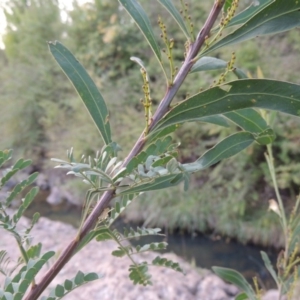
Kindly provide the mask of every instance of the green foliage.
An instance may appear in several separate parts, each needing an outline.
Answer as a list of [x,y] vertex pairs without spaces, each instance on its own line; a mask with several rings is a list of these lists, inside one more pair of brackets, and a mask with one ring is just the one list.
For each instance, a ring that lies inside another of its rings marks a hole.
[[35,276],[49,259],[54,256],[55,253],[53,251],[49,251],[37,259],[29,259],[26,265],[22,267],[18,273],[12,278],[6,277],[5,286],[0,291],[0,295],[4,295],[1,299],[5,300],[6,299],[22,299],[28,288],[31,283],[34,282]]
[[78,271],[76,275],[73,279],[67,279],[65,280],[63,285],[58,284],[55,288],[52,289],[49,296],[44,296],[40,299],[43,300],[56,300],[61,299],[68,294],[73,291],[77,288],[82,286],[88,283],[96,280],[101,278],[102,276],[103,275],[99,274],[93,272],[84,274],[83,272],[79,271]]
[[84,103],[95,123],[102,136],[106,145],[111,143],[111,138],[109,121],[109,117],[107,109],[105,102],[97,88],[95,84],[85,70],[81,65],[75,58],[63,45],[58,42],[49,44],[50,51],[67,76],[73,84]]
[[161,53],[153,32],[152,27],[146,13],[145,12],[137,0],[121,0],[119,1],[129,14],[136,23],[144,35],[146,39],[153,51],[159,62],[161,62]]
[[205,53],[218,49],[222,47],[241,42],[258,36],[277,33],[286,31],[299,26],[298,9],[299,11],[300,6],[299,2],[295,1],[276,0],[276,1],[269,3],[261,10],[261,6],[258,6],[260,10],[252,10],[248,11],[247,18],[243,15],[243,21],[247,21],[243,25],[230,34],[225,37],[211,47]]
[[[82,215],[81,225],[71,247],[66,249],[62,256],[63,262],[57,262],[54,267],[61,268],[75,252],[79,251],[93,239],[100,241],[113,239],[119,247],[111,254],[118,257],[127,256],[132,260],[128,275],[134,283],[146,285],[151,283],[147,262],[137,263],[132,256],[143,251],[165,249],[166,243],[153,243],[134,247],[123,243],[126,239],[159,234],[156,229],[141,229],[124,231],[124,236],[109,227],[136,197],[145,192],[170,188],[184,181],[184,190],[188,189],[191,173],[204,170],[242,151],[254,143],[267,146],[269,153],[266,157],[279,205],[274,211],[278,214],[286,237],[286,250],[282,262],[285,272],[275,279],[282,293],[287,293],[286,282],[288,287],[292,286],[291,270],[299,261],[294,257],[297,250],[297,236],[289,233],[299,231],[298,221],[292,216],[288,224],[278,190],[270,145],[275,137],[269,115],[257,108],[274,110],[299,117],[300,85],[269,79],[249,79],[242,70],[234,66],[235,54],[228,63],[219,59],[203,57],[208,52],[262,35],[286,31],[299,25],[298,11],[300,7],[298,2],[289,2],[282,0],[266,1],[256,7],[252,6],[234,17],[238,1],[219,1],[212,10],[196,38],[194,33],[195,23],[189,15],[189,6],[184,4],[181,15],[171,1],[157,1],[166,9],[162,14],[171,15],[186,37],[187,41],[181,36],[175,43],[177,29],[168,30],[164,15],[159,17],[159,26],[162,32],[161,36],[166,49],[162,49],[156,37],[158,28],[153,26],[150,21],[157,6],[144,1],[143,6],[136,0],[118,0],[140,29],[167,78],[165,65],[169,66],[170,77],[164,91],[151,57],[141,64],[143,76],[144,105],[146,126],[124,161],[119,156],[120,147],[115,142],[126,130],[111,135],[109,109],[104,100],[113,98],[111,108],[116,107],[119,100],[116,88],[122,86],[121,80],[110,92],[112,97],[102,97],[95,84],[105,85],[107,77],[112,78],[129,77],[134,85],[127,84],[127,89],[134,90],[129,96],[135,104],[137,113],[142,108],[136,101],[137,92],[141,90],[131,62],[118,67],[119,73],[111,73],[118,60],[118,56],[125,43],[128,50],[133,42],[124,42],[132,28],[120,11],[116,14],[112,9],[118,9],[116,2],[99,0],[83,6],[83,17],[75,29],[69,29],[70,36],[75,35],[78,54],[87,60],[93,73],[102,75],[93,82],[87,72],[65,46],[58,42],[50,43],[50,51],[76,89],[101,135],[105,145],[96,155],[83,156],[81,161],[76,162],[72,150],[68,152],[68,161],[57,160],[59,167],[80,178],[89,185]],[[36,187],[30,189],[16,213],[12,216],[6,213],[6,209],[14,198],[37,178],[34,174],[18,184],[1,206],[0,220],[3,228],[12,233],[16,239],[22,255],[24,265],[12,280],[8,279],[1,295],[5,298],[19,298],[23,296],[40,269],[55,253],[49,252],[40,257],[41,244],[27,246],[29,233],[39,216],[34,216],[32,223],[23,236],[18,233],[16,225],[38,192]],[[60,83],[58,87],[50,80],[46,80],[46,93],[56,94],[48,98],[54,103],[42,104],[39,99],[43,89],[36,88],[23,108],[36,101],[38,105],[30,106],[29,117],[35,116],[32,127],[37,129],[29,143],[41,141],[40,155],[49,154],[48,139],[56,140],[60,129],[50,129],[54,119],[47,119],[46,112],[49,107],[54,116],[59,111],[61,123],[66,119],[64,113],[70,112],[66,127],[71,124],[78,136],[76,120],[81,120],[81,111],[73,116],[76,105],[67,102],[75,97],[70,93],[65,101],[58,99],[65,86]],[[27,70],[32,62],[26,54],[18,55],[16,46],[28,46],[28,51],[36,50],[33,44],[21,42],[22,26],[39,6],[46,10],[49,4],[49,19],[32,19],[45,26],[45,20],[49,20],[49,35],[58,23],[59,9],[49,0],[43,4],[38,1],[30,5],[16,1],[11,4],[12,16],[8,16],[10,29],[6,35],[7,61],[20,65],[25,64]],[[202,157],[197,154],[187,164],[179,160],[178,147],[169,135],[174,133],[182,124],[196,121],[211,123],[226,127],[207,135],[215,138],[201,151]],[[100,278],[95,274],[84,275],[80,270],[73,280],[67,280],[64,285],[58,285],[47,299],[59,299],[72,289],[88,281]],[[219,275],[243,288],[250,299],[255,299],[256,295],[250,285],[235,271],[215,269]],[[217,71],[221,69],[225,71],[209,86],[213,76],[209,75],[199,83],[199,74],[190,75],[185,86],[181,87],[188,74],[198,71]],[[0,187],[8,181],[15,173],[29,165],[29,161],[19,160],[2,178]],[[28,293],[27,299],[36,299],[52,278],[43,278],[44,285],[38,285]],[[181,272],[179,264],[157,257],[151,264],[169,267]],[[246,217],[247,208],[243,201],[238,207],[234,206],[229,215]],[[116,124],[126,109],[121,104],[118,109],[112,109],[112,125]],[[45,72],[36,72],[35,76],[49,74],[57,79],[56,68],[49,64],[45,66]],[[118,47],[112,46],[113,51],[99,49],[98,39],[107,44],[123,41]],[[225,2],[224,14],[217,28],[212,28]],[[108,8],[110,12],[104,24],[98,20],[103,14],[104,8]],[[75,3],[76,11],[70,14],[74,24],[81,16]],[[23,81],[18,92],[28,88],[32,82],[28,79]],[[153,115],[151,115],[152,102],[162,99]],[[226,187],[229,191],[242,188],[234,181],[232,186]],[[266,265],[275,278],[274,272],[267,258],[263,255]],[[143,55],[144,44],[137,43],[137,52]],[[92,142],[83,148],[93,153],[93,138]],[[107,204],[115,198],[115,206],[109,211]],[[4,160],[10,159],[10,154],[3,152],[0,156]],[[0,100],[4,103],[13,92],[8,88],[9,93]],[[220,176],[215,165],[214,176],[218,182]],[[227,77],[236,76],[239,80],[227,81]],[[232,31],[226,29],[234,25],[241,25]],[[97,54],[89,55],[89,45]],[[69,32],[59,30],[57,35],[62,35]],[[88,28],[93,28],[93,33],[87,34]],[[245,299],[245,294],[241,294],[238,299]],[[206,89],[198,91],[203,83]],[[3,263],[8,264],[3,253]],[[130,114],[129,121],[135,122]],[[38,52],[28,52],[38,56]],[[132,60],[140,62],[139,57]],[[125,34],[116,35],[124,30]],[[185,213],[189,207],[185,204]],[[42,36],[41,30],[37,36]]]
[[187,28],[187,27],[181,15],[176,8],[172,2],[173,1],[167,0],[158,0],[168,11],[176,21],[181,29],[185,35],[187,39],[190,39],[191,35]]
[[[255,107],[280,111],[289,114],[298,116],[299,109],[298,105],[299,85],[270,80],[258,79],[246,79],[227,83],[223,86],[211,88],[192,97],[182,102],[176,106],[159,121],[153,132],[166,128],[169,126],[191,121],[196,121],[201,117],[225,113],[250,107]],[[240,98],[241,94],[245,97]]]
[[[266,160],[273,184],[277,200],[277,201],[273,199],[269,200],[269,208],[278,218],[282,228],[284,239],[284,249],[278,257],[277,262],[277,271],[274,269],[268,256],[265,252],[261,251],[261,255],[266,268],[268,270],[276,284],[279,294],[279,300],[284,294],[288,300],[294,299],[295,289],[300,271],[300,259],[296,256],[299,252],[299,236],[300,220],[298,214],[299,211],[300,197],[298,196],[297,200],[289,217],[287,219],[286,211],[278,188],[273,157],[272,145],[268,145],[265,155]],[[241,274],[233,270],[224,268],[213,267],[214,272],[223,279],[232,283],[239,287],[244,292],[238,296],[238,299],[250,299],[254,300],[261,299],[257,279],[253,279],[255,288],[255,292],[254,290]]]
[[129,271],[129,277],[133,282],[135,284],[140,284],[145,286],[147,285],[151,285],[152,283],[150,279],[151,277],[152,276],[148,274],[148,268],[147,263],[141,263],[139,264],[130,266]]
[[225,268],[217,267],[213,267],[213,271],[220,277],[224,280],[234,284],[235,285],[245,292],[248,297],[243,299],[257,300],[255,293],[253,289],[243,276],[243,275],[238,272],[237,271]]

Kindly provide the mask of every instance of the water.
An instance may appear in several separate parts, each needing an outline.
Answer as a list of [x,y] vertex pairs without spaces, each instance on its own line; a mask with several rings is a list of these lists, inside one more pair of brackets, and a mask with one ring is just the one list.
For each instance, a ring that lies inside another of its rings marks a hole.
[[[195,266],[203,268],[209,269],[213,266],[225,267],[234,269],[242,273],[251,284],[253,276],[256,276],[263,288],[267,289],[274,288],[275,284],[265,267],[261,257],[260,251],[263,250],[268,254],[273,264],[276,263],[276,252],[272,249],[263,249],[259,247],[251,245],[244,245],[234,241],[228,241],[225,239],[212,237],[200,234],[192,236],[188,234],[168,234],[164,237],[159,237],[155,236],[143,241],[144,243],[157,242],[164,240],[168,242],[168,252],[173,252],[186,260]],[[29,208],[26,216],[31,217],[37,210],[41,215],[53,220],[58,220],[78,227],[81,214],[81,209],[68,203],[63,203],[57,206],[52,206],[45,201],[46,192],[42,191],[38,198],[38,201],[34,201],[34,206]],[[126,224],[120,219],[115,226],[121,230],[125,226],[137,227],[132,224]],[[141,241],[137,241],[136,244],[141,244]]]

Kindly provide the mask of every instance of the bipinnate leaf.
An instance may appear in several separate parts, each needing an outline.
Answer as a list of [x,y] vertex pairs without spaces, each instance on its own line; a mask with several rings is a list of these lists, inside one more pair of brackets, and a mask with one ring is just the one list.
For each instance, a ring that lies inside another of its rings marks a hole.
[[222,160],[230,157],[240,152],[249,146],[255,141],[255,137],[251,133],[247,132],[239,132],[229,136],[225,138],[217,144],[212,148],[207,151],[198,159],[194,162],[181,165],[182,167],[187,173],[191,173],[205,169],[214,164]]
[[28,177],[28,178],[22,181],[15,186],[13,190],[6,199],[5,202],[6,206],[10,205],[10,204],[15,198],[18,195],[27,187],[33,183],[36,179],[38,175],[38,173],[36,172],[32,174]]
[[38,194],[39,188],[37,187],[33,187],[26,195],[24,199],[22,204],[20,206],[17,211],[13,216],[12,219],[15,224],[16,224],[29,206],[32,202],[37,194]]
[[33,245],[26,251],[28,258],[35,258],[40,256],[41,248],[42,248],[42,244],[41,243],[37,243],[39,244]]
[[150,134],[155,134],[155,132],[176,124],[193,121],[196,121],[205,116],[209,116],[213,115],[222,114],[242,109],[254,107],[278,111],[296,116],[300,116],[300,85],[280,81],[264,79],[244,79],[242,80],[233,81],[223,85],[215,87],[199,93],[186,100],[181,102],[171,110],[159,121]]
[[161,230],[160,228],[143,228],[137,227],[137,231],[132,228],[124,228],[124,232],[123,234],[126,239],[138,238],[147,236],[158,235],[162,236],[164,234],[160,234]]
[[254,291],[250,284],[249,284],[243,276],[243,275],[236,271],[231,269],[219,267],[212,267],[213,271],[221,278],[224,280],[233,284],[246,293],[249,299],[250,300],[256,300],[256,296]]
[[113,236],[109,233],[111,232],[109,228],[105,227],[95,230],[96,235],[96,239],[97,241],[101,241],[113,239]]
[[106,145],[112,142],[111,139],[111,133],[109,121],[109,116],[106,104],[102,96],[91,78],[86,71],[69,50],[60,43],[56,41],[57,42],[50,42],[49,47],[52,54],[55,59],[74,86],[97,127]]
[[179,272],[184,273],[184,272],[180,266],[179,265],[179,264],[165,258],[161,258],[160,256],[157,256],[152,262],[153,265],[167,267]]
[[142,246],[138,245],[136,248],[137,253],[149,251],[158,251],[166,249],[168,244],[165,242],[162,242],[158,243],[154,243],[146,244]]
[[48,251],[50,252],[47,252],[41,257],[37,259],[29,259],[28,264],[21,268],[21,269],[15,277],[6,282],[5,288],[5,292],[14,293],[15,289],[18,288],[17,292],[18,296],[16,297],[22,297],[26,292],[29,286],[37,274],[48,260],[55,254],[53,251]]
[[218,49],[222,47],[238,43],[255,37],[264,35],[277,33],[286,31],[296,27],[300,26],[300,2],[293,0],[288,1],[286,0],[276,0],[268,5],[258,12],[243,25],[233,32],[217,42],[208,49],[205,53]]
[[9,150],[0,151],[0,166],[1,168],[3,164],[4,164],[11,159],[12,155],[12,151],[13,152],[11,149]]
[[188,40],[192,37],[191,36],[189,32],[181,15],[174,5],[171,0],[158,0],[158,2],[162,4],[176,21],[183,32]]
[[140,4],[137,0],[119,0],[119,1],[125,9],[135,22],[145,37],[161,66],[161,54],[160,49],[156,41],[153,31],[152,27],[146,13]]
[[122,257],[126,255],[131,248],[132,247],[128,246],[126,247],[118,247],[118,250],[116,250],[112,251],[112,255],[116,257]]
[[84,274],[83,272],[79,271],[73,279],[67,279],[65,280],[63,285],[58,284],[50,293],[51,294],[47,297],[45,296],[40,299],[43,300],[57,300],[61,299],[69,293],[73,291],[75,289],[85,284],[98,279],[102,277],[102,275],[93,272]]
[[109,221],[109,225],[111,225],[125,209],[132,201],[135,196],[134,193],[128,193],[122,197],[121,200],[117,201],[114,208],[111,210],[110,215]]
[[136,265],[131,265],[129,269],[129,277],[133,282],[135,284],[140,284],[146,286],[146,285],[150,285],[152,284],[151,279],[150,281],[151,276],[148,272],[148,266],[146,262],[143,262],[143,263]]
[[277,285],[278,286],[280,286],[280,281],[279,283],[277,275],[275,271],[267,254],[263,251],[260,252],[265,265],[265,266],[273,278]]
[[0,187],[2,186],[11,178],[19,171],[29,166],[30,166],[32,161],[30,160],[19,159],[14,165],[11,169],[9,169],[1,179],[0,182]]
[[[0,250],[0,273],[5,276],[7,277],[15,270],[11,270],[11,267],[9,266],[11,262],[11,260],[6,251],[4,250]],[[18,266],[17,264],[16,267]]]

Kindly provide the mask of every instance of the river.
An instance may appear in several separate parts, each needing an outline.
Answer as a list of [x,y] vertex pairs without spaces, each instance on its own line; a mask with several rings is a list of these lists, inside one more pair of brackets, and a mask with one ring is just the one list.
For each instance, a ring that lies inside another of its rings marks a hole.
[[[195,266],[202,268],[211,269],[212,266],[220,266],[234,269],[240,272],[251,282],[253,277],[257,275],[259,282],[265,290],[276,287],[274,282],[264,266],[260,253],[261,250],[265,251],[269,256],[274,265],[276,262],[276,250],[268,248],[268,249],[252,245],[246,245],[214,235],[192,234],[194,235],[176,233],[170,234],[168,232],[164,238],[156,237],[152,237],[144,242],[148,243],[153,241],[157,242],[162,239],[168,242],[168,252],[173,252],[180,256]],[[78,206],[74,206],[69,203],[63,203],[56,206],[52,206],[44,200],[46,195],[41,192],[33,206],[28,209],[26,216],[31,217],[37,210],[41,215],[53,220],[58,220],[72,225],[78,227],[81,214],[81,210]],[[114,225],[119,228],[126,226],[137,227],[133,224],[127,224],[120,220]]]

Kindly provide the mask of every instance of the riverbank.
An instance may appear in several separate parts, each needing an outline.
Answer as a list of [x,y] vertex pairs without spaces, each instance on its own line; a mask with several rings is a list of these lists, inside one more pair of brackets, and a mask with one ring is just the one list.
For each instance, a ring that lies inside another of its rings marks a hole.
[[[183,192],[183,187],[179,185],[168,190],[159,190],[143,194],[132,202],[122,214],[129,223],[142,224],[147,227],[156,227],[163,228],[166,232],[183,231],[189,234],[205,234],[213,232],[217,236],[236,240],[244,244],[249,243],[260,246],[280,249],[284,244],[284,237],[277,216],[272,212],[268,210],[268,200],[273,197],[272,191],[267,190],[259,207],[250,212],[245,210],[244,203],[245,199],[241,200],[245,191],[240,195],[227,195],[220,186],[213,189],[207,184],[201,187],[192,186],[188,192]],[[87,187],[79,180],[71,176],[66,176],[64,170],[50,169],[39,174],[37,183],[41,191],[36,200],[34,211],[39,211],[44,216],[48,215],[48,210],[43,207],[48,206],[60,214],[62,210],[73,211],[75,215],[79,215]],[[67,218],[66,222],[78,226],[78,217],[72,218],[70,212],[59,217],[60,220]],[[41,203],[37,209],[37,201]],[[252,203],[249,199],[248,203]]]
[[[73,278],[79,269],[84,272],[97,272],[103,274],[103,278],[78,289],[64,298],[67,300],[84,300],[89,299],[94,300],[98,299],[105,300],[139,300],[137,299],[150,300],[162,299],[169,300],[194,300],[198,299],[209,300],[233,300],[238,291],[236,287],[225,283],[220,279],[209,271],[204,269],[195,269],[177,255],[169,253],[164,255],[164,257],[177,261],[185,271],[186,275],[174,271],[170,269],[155,267],[151,268],[150,272],[152,276],[153,285],[145,287],[133,285],[128,276],[128,269],[131,262],[126,258],[117,258],[112,256],[111,252],[117,248],[117,245],[111,241],[98,243],[92,242],[82,251],[72,258],[68,264],[59,274],[52,283],[52,287],[68,278]],[[34,243],[43,242],[43,252],[53,250],[57,252],[56,258],[75,234],[76,230],[73,226],[41,217],[39,221],[32,231],[32,235],[34,238]],[[0,245],[0,249],[5,249],[12,258],[16,259],[18,252],[16,245],[11,236],[5,233],[1,229],[0,233],[1,237]],[[135,256],[137,261],[150,261],[158,255],[154,253],[148,253]],[[23,227],[29,224],[28,218],[22,218],[19,224]],[[50,265],[43,269],[42,273],[46,272],[53,262],[52,260]],[[0,283],[3,283],[3,276],[0,276]],[[268,295],[263,299],[272,299]]]

